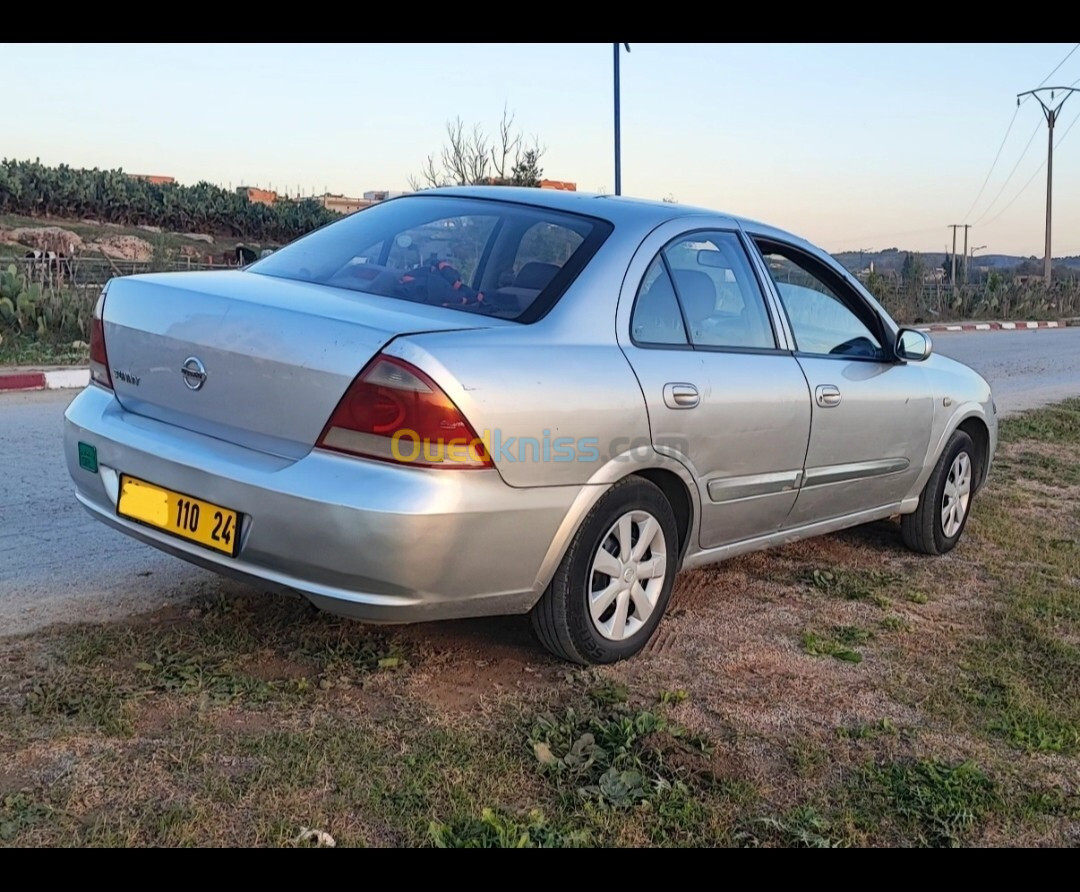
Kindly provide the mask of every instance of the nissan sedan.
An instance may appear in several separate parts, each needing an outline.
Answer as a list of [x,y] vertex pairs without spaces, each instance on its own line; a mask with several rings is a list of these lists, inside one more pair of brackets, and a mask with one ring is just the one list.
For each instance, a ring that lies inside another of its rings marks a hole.
[[319,607],[368,621],[402,622],[528,612],[540,641],[559,657],[579,663],[606,663],[632,656],[655,634],[678,570],[896,515],[905,545],[923,554],[943,555],[959,541],[996,449],[997,423],[991,389],[974,370],[936,354],[924,332],[899,327],[858,281],[822,250],[777,228],[711,211],[607,196],[489,187],[433,190],[385,201],[314,232],[240,271],[151,274],[112,279],[96,303],[91,336],[91,384],[66,410],[65,452],[78,499],[95,518],[173,555],[262,587],[300,592]]

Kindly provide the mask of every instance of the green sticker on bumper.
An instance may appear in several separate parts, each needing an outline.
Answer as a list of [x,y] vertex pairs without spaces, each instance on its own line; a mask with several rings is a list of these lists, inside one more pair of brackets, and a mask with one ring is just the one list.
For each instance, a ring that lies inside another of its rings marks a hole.
[[95,446],[82,442],[78,442],[79,461],[80,467],[92,473],[97,473],[98,469],[97,450]]

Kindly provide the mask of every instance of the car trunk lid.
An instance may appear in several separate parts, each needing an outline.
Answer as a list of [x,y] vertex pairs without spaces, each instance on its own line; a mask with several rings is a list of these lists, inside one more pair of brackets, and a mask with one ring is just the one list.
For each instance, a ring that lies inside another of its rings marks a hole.
[[116,395],[125,410],[276,455],[298,458],[309,452],[348,385],[378,351],[397,335],[509,324],[501,320],[337,288],[240,271],[157,274],[117,278],[110,283],[104,316],[106,347]]

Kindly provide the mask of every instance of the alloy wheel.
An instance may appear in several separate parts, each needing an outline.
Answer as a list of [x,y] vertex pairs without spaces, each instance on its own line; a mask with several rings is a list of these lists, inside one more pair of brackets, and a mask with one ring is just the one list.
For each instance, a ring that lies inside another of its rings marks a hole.
[[959,532],[967,513],[971,495],[972,471],[972,463],[968,452],[960,452],[952,462],[945,483],[941,512],[942,529],[946,537],[951,538]]
[[667,569],[667,545],[661,525],[652,514],[643,510],[633,510],[622,515],[612,526],[603,538],[593,560],[588,591],[589,611],[594,627],[605,639],[623,641],[633,636],[649,619],[662,593]]

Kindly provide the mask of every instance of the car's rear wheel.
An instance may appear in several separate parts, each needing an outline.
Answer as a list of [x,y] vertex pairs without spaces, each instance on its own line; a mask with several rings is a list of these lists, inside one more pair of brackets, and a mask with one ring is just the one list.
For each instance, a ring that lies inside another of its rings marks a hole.
[[539,640],[555,655],[575,663],[611,663],[635,655],[649,640],[659,623],[672,593],[678,553],[677,530],[674,514],[663,492],[649,481],[632,476],[616,484],[591,510],[572,541],[551,582],[530,615]]
[[978,456],[973,440],[964,431],[957,431],[952,435],[924,488],[916,512],[901,516],[902,539],[907,547],[919,553],[938,555],[948,552],[957,544],[966,526],[979,473]]

